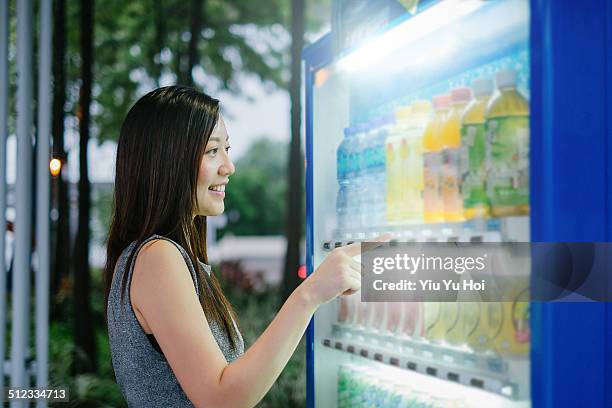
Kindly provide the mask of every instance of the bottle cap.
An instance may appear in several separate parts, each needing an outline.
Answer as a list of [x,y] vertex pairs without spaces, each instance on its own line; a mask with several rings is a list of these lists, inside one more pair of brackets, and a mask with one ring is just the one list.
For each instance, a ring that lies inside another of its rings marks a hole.
[[432,99],[434,109],[442,109],[450,107],[451,100],[450,95],[434,95]]
[[472,85],[475,96],[480,96],[491,95],[493,91],[493,81],[488,78],[480,78],[473,80]]
[[471,91],[470,89],[465,87],[460,87],[462,88],[456,88],[451,91],[451,98],[453,103],[469,102],[471,98]]
[[496,83],[498,88],[513,87],[516,85],[516,71],[508,69],[501,69],[496,74]]

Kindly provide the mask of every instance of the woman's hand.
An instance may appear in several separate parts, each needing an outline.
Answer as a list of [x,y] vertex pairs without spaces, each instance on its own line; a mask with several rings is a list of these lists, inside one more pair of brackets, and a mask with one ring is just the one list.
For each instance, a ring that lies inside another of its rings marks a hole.
[[[307,291],[309,297],[317,306],[326,303],[340,295],[350,295],[361,289],[361,264],[352,258],[362,253],[362,244],[360,241],[355,243],[342,247],[336,248],[331,252],[321,264],[303,283],[300,288]],[[379,246],[390,239],[391,235],[385,234],[363,244],[368,246],[364,250],[364,252]]]

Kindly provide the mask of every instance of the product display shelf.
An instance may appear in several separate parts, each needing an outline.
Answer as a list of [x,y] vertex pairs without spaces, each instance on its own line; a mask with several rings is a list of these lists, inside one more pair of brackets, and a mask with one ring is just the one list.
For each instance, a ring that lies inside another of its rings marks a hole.
[[323,251],[330,251],[336,248],[360,241],[367,241],[384,233],[391,233],[393,242],[518,242],[527,242],[529,238],[529,216],[512,216],[514,217],[493,218],[482,220],[472,220],[464,222],[450,223],[393,225],[382,228],[371,228],[366,230],[338,233],[321,243]]
[[491,351],[475,351],[465,346],[455,346],[444,343],[436,343],[383,333],[379,333],[334,323],[331,335],[322,340],[322,345],[340,352],[347,353],[388,365],[496,394],[512,400],[523,400],[529,397],[529,388],[528,379],[515,375],[525,369],[529,362],[527,358],[522,357],[508,358]]

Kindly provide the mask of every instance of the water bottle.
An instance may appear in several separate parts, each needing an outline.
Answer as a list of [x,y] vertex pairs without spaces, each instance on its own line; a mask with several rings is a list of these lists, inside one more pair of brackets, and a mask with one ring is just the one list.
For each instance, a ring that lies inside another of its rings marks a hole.
[[349,136],[347,148],[348,150],[346,193],[347,191],[346,206],[347,209],[346,214],[347,228],[354,232],[358,230],[361,224],[361,220],[359,215],[360,211],[360,198],[361,176],[361,144],[365,127],[362,123],[356,126]]
[[361,205],[360,206],[361,226],[363,230],[373,227],[374,211],[374,204],[373,195],[377,188],[375,174],[373,173],[374,169],[376,150],[376,137],[378,133],[382,118],[376,118],[367,123],[365,135],[362,145],[362,165],[360,181],[361,185],[360,194]]
[[336,152],[337,164],[337,178],[339,186],[336,202],[336,212],[338,233],[341,234],[347,229],[348,225],[347,213],[348,209],[348,194],[349,174],[349,160],[351,137],[353,133],[353,128],[344,128],[344,137]]

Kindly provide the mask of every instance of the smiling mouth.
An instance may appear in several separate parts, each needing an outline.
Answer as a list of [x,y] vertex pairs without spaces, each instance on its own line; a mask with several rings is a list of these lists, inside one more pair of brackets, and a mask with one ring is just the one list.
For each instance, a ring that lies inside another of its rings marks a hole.
[[223,184],[219,184],[221,185],[215,185],[211,186],[208,188],[210,191],[217,192],[224,192],[225,190],[225,185]]
[[225,184],[220,184],[222,185],[215,185],[211,186],[208,188],[209,192],[214,195],[221,198],[224,198],[225,194]]

